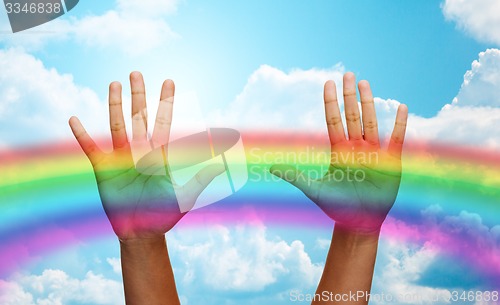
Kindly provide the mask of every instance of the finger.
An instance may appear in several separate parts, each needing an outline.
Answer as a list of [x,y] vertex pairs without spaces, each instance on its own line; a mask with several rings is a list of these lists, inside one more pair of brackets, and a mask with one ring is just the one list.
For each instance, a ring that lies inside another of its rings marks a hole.
[[99,162],[102,158],[103,154],[91,137],[90,137],[77,117],[70,117],[69,124],[71,129],[76,139],[84,152],[93,166]]
[[130,76],[131,91],[132,97],[132,121],[133,139],[140,141],[147,141],[147,118],[146,95],[144,81],[142,74],[139,72],[132,72]]
[[110,126],[112,138],[113,145],[114,149],[118,149],[123,147],[128,144],[127,134],[126,131],[122,108],[122,88],[121,84],[117,82],[110,83],[109,92],[109,104]]
[[361,80],[358,85],[360,96],[362,111],[363,132],[364,140],[373,145],[378,146],[379,142],[378,130],[376,114],[373,95],[370,86],[369,81]]
[[326,81],[324,88],[324,94],[325,112],[326,120],[330,141],[332,145],[346,140],[339,107],[338,102],[336,88],[336,84],[332,81]]
[[172,121],[173,106],[175,91],[175,86],[172,80],[166,80],[163,84],[162,88],[161,95],[156,118],[152,139],[155,147],[167,144],[169,140],[170,133]]
[[408,109],[406,105],[402,104],[398,108],[396,118],[394,129],[389,143],[388,152],[395,157],[401,158],[402,151],[405,135],[407,123],[408,115]]
[[317,198],[317,192],[311,187],[313,182],[304,172],[297,170],[294,166],[281,164],[274,164],[270,169],[270,173],[284,180],[293,185],[303,192],[307,196],[313,200]]
[[184,195],[193,198],[193,203],[213,180],[213,179],[226,171],[224,164],[213,164],[208,166],[207,166],[199,171],[194,177],[183,186],[183,190],[185,190]]
[[343,82],[343,86],[344,104],[346,120],[347,128],[348,130],[349,140],[362,140],[362,128],[361,126],[359,109],[356,96],[356,92],[355,77],[353,73],[349,72],[344,75]]

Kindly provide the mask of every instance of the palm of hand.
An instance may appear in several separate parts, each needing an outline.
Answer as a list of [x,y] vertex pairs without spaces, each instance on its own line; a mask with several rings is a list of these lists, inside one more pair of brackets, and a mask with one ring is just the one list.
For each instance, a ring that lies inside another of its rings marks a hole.
[[178,204],[174,187],[168,175],[147,175],[138,171],[135,167],[130,156],[126,157],[118,156],[129,152],[116,152],[109,155],[100,163],[94,167],[98,187],[104,209],[116,234],[123,239],[158,236],[167,232],[183,217],[185,213],[181,213]]
[[[332,155],[337,156],[331,163],[328,172],[320,179],[312,182],[312,192],[309,196],[325,213],[337,223],[350,228],[354,227],[363,231],[371,231],[379,228],[392,207],[398,192],[401,176],[401,161],[385,152],[379,149],[374,149],[365,143],[354,146],[345,141],[341,148],[332,146]],[[340,156],[344,155],[344,161]],[[355,157],[360,158],[358,162]]]

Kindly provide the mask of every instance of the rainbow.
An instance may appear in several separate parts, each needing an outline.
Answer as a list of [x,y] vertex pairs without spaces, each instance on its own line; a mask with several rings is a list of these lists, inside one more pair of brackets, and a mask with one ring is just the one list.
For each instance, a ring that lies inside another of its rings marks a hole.
[[[439,219],[448,219],[464,210],[479,215],[486,228],[493,227],[500,214],[500,156],[498,151],[447,144],[410,141],[405,146],[402,183],[396,204],[384,225],[382,237],[432,246],[442,254],[465,263],[495,284],[500,282],[500,236],[492,233],[482,237],[472,233],[465,223],[463,228],[442,224]],[[69,141],[40,146],[0,151],[0,278],[5,278],[31,261],[63,247],[79,242],[114,234],[102,209],[91,166],[75,142]],[[209,226],[215,224],[263,223],[269,226],[304,227],[330,230],[334,224],[313,203],[297,190],[270,174],[268,169],[275,163],[299,163],[297,167],[321,174],[328,165],[329,148],[328,138],[323,133],[319,134],[275,132],[243,132],[242,139],[246,150],[249,179],[244,188],[232,196],[217,203],[189,213],[180,221],[180,226]],[[442,211],[438,219],[428,220],[422,211],[432,205],[439,206]]]

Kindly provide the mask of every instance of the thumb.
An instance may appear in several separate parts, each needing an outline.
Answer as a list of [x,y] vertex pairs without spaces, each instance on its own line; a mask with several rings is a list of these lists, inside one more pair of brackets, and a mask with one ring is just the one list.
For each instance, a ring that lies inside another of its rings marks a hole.
[[225,172],[225,166],[222,164],[214,164],[206,166],[202,169],[182,187],[184,195],[193,198],[195,202],[196,200],[206,187],[212,182],[214,178],[221,174]]
[[270,169],[270,173],[284,180],[293,185],[303,192],[307,196],[312,199],[316,197],[317,194],[313,194],[311,186],[313,182],[303,171],[297,170],[294,166],[283,164],[274,164]]

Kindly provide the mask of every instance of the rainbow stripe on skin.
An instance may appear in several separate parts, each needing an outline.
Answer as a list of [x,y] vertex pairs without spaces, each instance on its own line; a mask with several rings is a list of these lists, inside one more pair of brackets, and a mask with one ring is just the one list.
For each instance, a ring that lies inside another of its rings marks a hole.
[[[80,241],[114,234],[102,209],[90,164],[77,145],[71,142],[0,152],[0,209],[0,278],[4,278],[37,257]],[[486,223],[493,223],[500,213],[499,199],[500,195],[500,159],[497,151],[422,142],[407,142],[405,146],[402,183],[397,202],[383,228],[382,237],[432,246],[443,254],[466,263],[492,281],[500,282],[500,243],[484,242],[466,234],[456,234],[437,225],[423,224],[420,211],[431,204],[439,204],[447,214],[451,215],[466,210],[481,215]],[[310,154],[310,164],[297,164],[299,168],[318,172],[327,167],[327,162],[317,157],[329,152],[328,138],[323,134],[294,134],[282,132],[268,133],[241,133],[246,150],[249,173],[249,182],[240,192],[216,204],[191,212],[180,222],[179,226],[202,227],[222,223],[227,225],[262,222],[269,226],[302,227],[325,229],[331,230],[332,222],[317,207],[298,191],[275,178],[268,171],[274,160],[283,162],[283,156],[292,156],[301,153]],[[426,198],[432,198],[435,202],[426,202]]]

